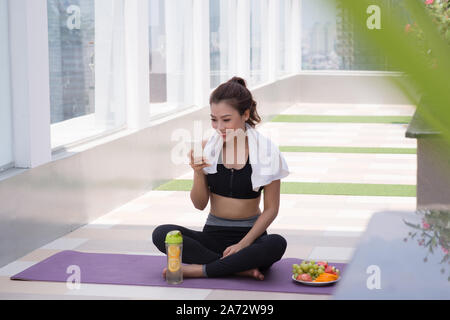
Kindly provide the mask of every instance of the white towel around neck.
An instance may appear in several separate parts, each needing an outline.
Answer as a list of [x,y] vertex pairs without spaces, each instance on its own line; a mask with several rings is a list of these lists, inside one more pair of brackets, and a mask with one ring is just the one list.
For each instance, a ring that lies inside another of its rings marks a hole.
[[[261,186],[265,186],[276,180],[281,179],[289,175],[289,169],[287,164],[277,145],[248,124],[246,122],[246,134],[248,138],[249,152],[249,159],[252,169],[251,179],[253,191],[257,192]],[[217,173],[217,166],[224,141],[222,136],[216,131],[208,140],[203,150],[203,155],[211,165],[202,169],[205,174],[213,174]]]

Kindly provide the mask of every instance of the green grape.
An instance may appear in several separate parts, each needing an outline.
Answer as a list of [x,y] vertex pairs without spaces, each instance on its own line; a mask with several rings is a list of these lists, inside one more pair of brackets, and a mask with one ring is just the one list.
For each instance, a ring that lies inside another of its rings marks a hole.
[[314,265],[316,263],[314,262],[316,261],[312,260],[310,261],[311,265]]
[[313,265],[313,267],[316,271],[319,267],[318,265]]
[[313,274],[314,273],[314,269],[312,268],[310,268],[309,271],[310,274]]
[[308,265],[304,265],[302,268],[304,272],[307,272],[309,270]]
[[298,277],[298,273],[294,273],[294,278],[296,279]]
[[319,269],[318,273],[319,275],[325,272],[324,271],[324,270]]

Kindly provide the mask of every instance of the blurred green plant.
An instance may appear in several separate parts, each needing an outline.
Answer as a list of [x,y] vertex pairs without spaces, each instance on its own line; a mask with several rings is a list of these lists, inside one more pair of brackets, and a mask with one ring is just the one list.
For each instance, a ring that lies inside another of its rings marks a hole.
[[[400,87],[413,103],[418,103],[416,97],[420,96],[425,103],[418,104],[417,113],[430,128],[439,133],[450,151],[450,44],[448,40],[449,21],[448,16],[448,0],[401,0],[389,2],[385,0],[335,0],[340,8],[346,10],[354,25],[355,34],[354,38],[377,51],[381,50],[389,60],[392,65],[406,75],[406,79],[393,79],[394,83]],[[381,29],[369,29],[366,24],[370,16],[366,9],[377,4],[381,10]],[[405,16],[410,23],[410,27],[405,27]],[[415,37],[408,34],[413,31],[417,32]]]

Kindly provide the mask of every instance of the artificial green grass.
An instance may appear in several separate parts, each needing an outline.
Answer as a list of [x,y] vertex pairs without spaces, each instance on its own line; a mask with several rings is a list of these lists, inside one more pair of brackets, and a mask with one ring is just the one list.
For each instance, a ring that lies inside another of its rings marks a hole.
[[[304,194],[327,195],[338,195],[361,196],[388,196],[411,197],[416,197],[416,186],[412,185],[373,184],[343,183],[318,183],[296,182],[282,182],[280,192],[283,194]],[[163,191],[190,191],[192,188],[193,180],[189,180],[175,179],[158,187],[154,190]]]
[[416,148],[387,148],[365,147],[344,147],[322,146],[280,146],[279,149],[282,152],[305,152],[328,153],[359,153],[382,154],[416,154],[417,152]]
[[274,117],[270,122],[297,122],[308,123],[306,122],[315,123],[377,123],[400,124],[409,124],[413,116],[351,116],[329,115],[311,115],[281,114]]

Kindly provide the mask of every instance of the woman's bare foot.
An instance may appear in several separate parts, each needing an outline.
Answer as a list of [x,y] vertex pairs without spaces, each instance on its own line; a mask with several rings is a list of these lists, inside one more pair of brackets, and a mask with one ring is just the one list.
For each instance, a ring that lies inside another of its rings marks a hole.
[[[191,264],[189,265],[183,265],[181,266],[183,273],[183,277],[186,278],[196,278],[203,277],[203,272],[202,265]],[[164,268],[163,271],[163,276],[164,280],[166,278],[167,268]]]
[[258,280],[264,280],[264,275],[256,268],[254,269],[249,270],[242,272],[236,274],[242,276],[252,277]]
[[[183,277],[186,278],[197,278],[204,277],[202,265],[198,265],[193,264],[189,265],[182,265]],[[242,272],[237,273],[237,275],[241,276],[250,277],[254,278],[258,280],[264,280],[264,275],[256,268],[254,269],[253,269]],[[164,279],[166,278],[167,268],[164,268],[162,274]]]

